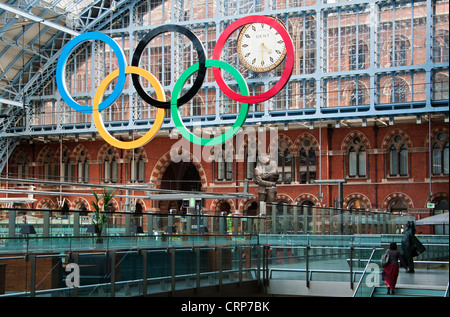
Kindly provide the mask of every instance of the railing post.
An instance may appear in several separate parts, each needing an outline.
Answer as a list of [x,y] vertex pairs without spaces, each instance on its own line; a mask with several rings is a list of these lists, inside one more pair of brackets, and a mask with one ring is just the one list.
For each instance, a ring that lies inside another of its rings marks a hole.
[[43,211],[43,237],[49,237],[50,229],[50,212],[48,211]]
[[36,278],[36,255],[32,254],[33,255],[27,255],[26,260],[25,258],[26,261],[30,260],[31,264],[30,273],[30,295],[31,297],[35,297]]
[[146,296],[147,294],[147,288],[148,270],[148,254],[147,250],[141,250],[143,249],[139,250],[138,255],[139,253],[142,255],[143,259],[142,261],[143,265],[143,277],[142,275],[143,281],[143,296]]
[[9,220],[8,229],[9,227],[8,237],[11,237],[9,238],[15,237],[16,221],[16,211],[14,210],[9,210]]
[[259,245],[256,245],[257,255],[257,261],[256,259],[257,267],[257,274],[256,272],[257,278],[257,283],[259,287],[261,284],[261,262],[260,264],[261,258],[261,249]]
[[169,251],[171,255],[171,291],[172,295],[174,295],[175,289],[175,285],[176,267],[176,263],[175,258],[176,258],[175,254],[175,250],[174,248],[170,248]]
[[76,210],[73,214],[73,234],[76,238],[76,236],[80,236],[80,213],[77,211]]
[[114,250],[110,250],[108,253],[108,254],[110,258],[110,262],[111,268],[110,267],[111,273],[110,281],[111,287],[111,297],[115,297],[115,291],[116,273],[116,251]]
[[148,218],[147,222],[148,232],[149,235],[153,235],[153,219],[154,215],[152,214],[148,214]]
[[[70,252],[68,259],[69,262],[72,259],[75,264],[79,265],[79,255],[78,253],[74,253]],[[74,289],[74,297],[78,297],[78,291],[79,287],[75,286]]]
[[222,247],[218,247],[217,249],[218,253],[219,267],[218,266],[219,276],[219,291],[222,290],[223,280],[223,249]]
[[349,263],[350,269],[350,287],[353,291],[353,254],[354,248],[352,245],[350,248],[350,265]]
[[242,281],[243,273],[242,271],[243,267],[242,262],[243,264],[242,257],[242,248],[241,246],[237,246],[238,262],[238,267],[239,273],[238,271],[239,279],[239,287],[243,286],[242,285]]
[[309,278],[309,254],[310,246],[306,246],[305,252],[306,254],[306,285],[308,289],[310,285]]
[[194,250],[196,257],[196,288],[197,294],[200,290],[200,254],[200,250],[197,246],[197,248],[194,248]]
[[263,248],[263,283],[265,287],[268,287],[269,285],[269,270],[268,266],[269,260],[269,252],[270,246],[266,245],[264,245]]
[[293,233],[296,234],[298,234],[298,206],[294,206],[293,209],[293,225],[294,229]]
[[271,208],[272,226],[271,232],[272,234],[276,234],[277,232],[276,227],[277,223],[276,219],[277,215],[277,204],[272,204]]

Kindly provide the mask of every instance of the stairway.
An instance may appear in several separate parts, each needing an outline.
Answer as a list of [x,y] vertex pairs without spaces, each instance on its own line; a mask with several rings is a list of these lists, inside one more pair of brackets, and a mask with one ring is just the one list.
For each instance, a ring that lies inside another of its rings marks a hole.
[[395,294],[387,294],[387,287],[375,287],[372,294],[372,297],[445,297],[445,288],[430,288],[425,286],[421,287],[414,286],[416,287],[400,287],[395,289]]

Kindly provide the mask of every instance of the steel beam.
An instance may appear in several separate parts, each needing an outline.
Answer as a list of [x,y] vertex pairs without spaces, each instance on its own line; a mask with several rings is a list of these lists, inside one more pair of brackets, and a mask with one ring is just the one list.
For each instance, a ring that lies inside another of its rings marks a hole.
[[80,33],[55,23],[46,20],[25,12],[21,10],[17,9],[5,4],[1,3],[0,4],[0,9],[19,15],[27,19],[44,24],[45,25],[63,32],[68,33],[75,36],[79,35]]

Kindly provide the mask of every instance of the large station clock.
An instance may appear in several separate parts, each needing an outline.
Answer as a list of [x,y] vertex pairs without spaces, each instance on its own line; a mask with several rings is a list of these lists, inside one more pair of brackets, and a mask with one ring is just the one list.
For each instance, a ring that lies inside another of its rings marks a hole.
[[286,46],[283,38],[278,31],[268,24],[262,23],[252,23],[244,26],[239,34],[238,38],[237,47],[239,59],[247,68],[256,72],[267,72],[277,67],[284,59],[286,55]]

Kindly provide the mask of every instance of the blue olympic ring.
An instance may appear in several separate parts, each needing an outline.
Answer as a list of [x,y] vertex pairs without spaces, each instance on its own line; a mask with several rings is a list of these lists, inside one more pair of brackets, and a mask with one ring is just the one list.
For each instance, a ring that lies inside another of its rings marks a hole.
[[117,83],[110,96],[103,101],[99,106],[99,111],[103,110],[110,106],[120,95],[125,85],[126,80],[126,76],[125,72],[126,64],[125,54],[119,45],[111,38],[99,32],[87,32],[76,37],[67,43],[61,52],[57,65],[56,74],[56,82],[58,87],[63,87],[63,89],[59,89],[62,98],[71,108],[79,112],[86,113],[92,113],[92,106],[83,106],[79,104],[67,93],[67,89],[64,78],[65,76],[65,65],[72,50],[83,41],[90,40],[99,40],[109,45],[116,55],[118,62],[118,68],[119,70]]

